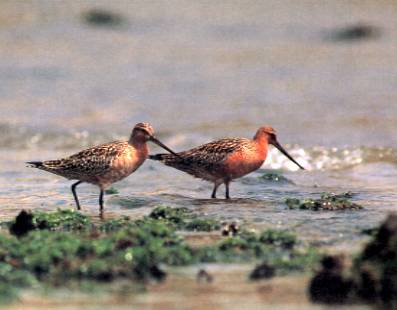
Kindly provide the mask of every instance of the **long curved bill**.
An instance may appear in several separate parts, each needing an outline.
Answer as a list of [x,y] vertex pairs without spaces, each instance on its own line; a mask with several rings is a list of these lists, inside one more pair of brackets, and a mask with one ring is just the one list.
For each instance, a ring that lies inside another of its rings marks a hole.
[[169,148],[156,138],[153,136],[151,136],[150,138],[150,142],[151,141],[163,148],[172,154],[176,156],[180,156],[177,154]]
[[288,153],[278,142],[279,141],[273,141],[272,144],[283,154],[289,159],[297,165],[300,169],[305,170],[304,167],[303,167],[290,155]]

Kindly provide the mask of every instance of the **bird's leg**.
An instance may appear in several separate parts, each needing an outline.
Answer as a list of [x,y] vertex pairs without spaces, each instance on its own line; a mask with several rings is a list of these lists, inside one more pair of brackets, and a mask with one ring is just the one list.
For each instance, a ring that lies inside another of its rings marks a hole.
[[78,198],[76,191],[76,186],[83,182],[81,181],[79,181],[77,182],[73,184],[72,184],[71,188],[75,201],[76,205],[78,210],[82,210],[81,209]]
[[103,200],[104,195],[104,191],[101,187],[99,197],[100,215],[101,219],[103,216],[103,208],[104,198]]
[[229,192],[229,188],[230,180],[225,180],[225,197],[226,199],[230,199]]
[[213,191],[211,197],[212,199],[216,198],[216,193],[218,188],[221,183],[220,183],[216,181],[215,180],[214,185]]

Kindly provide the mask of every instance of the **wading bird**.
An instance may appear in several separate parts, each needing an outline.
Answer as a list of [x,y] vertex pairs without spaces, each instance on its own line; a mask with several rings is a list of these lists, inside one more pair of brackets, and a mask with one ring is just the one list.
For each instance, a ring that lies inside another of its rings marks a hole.
[[274,146],[301,169],[304,169],[298,162],[293,159],[279,143],[276,136],[276,132],[271,126],[263,126],[258,129],[253,139],[241,138],[227,138],[208,143],[186,151],[180,152],[176,154],[158,154],[149,156],[150,159],[160,161],[166,165],[170,166],[194,176],[214,183],[214,187],[212,193],[211,198],[216,198],[216,193],[219,186],[224,182],[226,189],[225,195],[226,199],[230,199],[229,190],[229,184],[234,179],[239,178],[260,168],[267,157],[269,144]]
[[105,189],[111,184],[121,180],[128,176],[140,167],[147,158],[149,151],[146,141],[152,141],[176,156],[174,152],[153,136],[154,131],[150,124],[146,123],[137,123],[133,129],[129,141],[116,141],[92,147],[65,158],[56,160],[38,161],[27,162],[30,166],[59,175],[68,179],[79,180],[71,186],[72,192],[76,203],[77,209],[80,210],[80,205],[76,191],[76,186],[84,182],[89,183],[99,186],[100,190],[99,199],[100,212],[101,216],[103,212],[103,198]]

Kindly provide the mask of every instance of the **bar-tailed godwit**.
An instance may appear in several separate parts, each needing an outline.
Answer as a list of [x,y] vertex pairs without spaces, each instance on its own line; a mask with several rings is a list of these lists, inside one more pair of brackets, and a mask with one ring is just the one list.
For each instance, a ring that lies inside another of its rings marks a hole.
[[59,175],[68,179],[79,180],[71,186],[71,188],[76,204],[78,210],[80,210],[80,205],[76,191],[76,186],[84,182],[96,185],[100,188],[99,203],[101,216],[103,212],[103,198],[105,189],[112,183],[119,181],[128,176],[141,166],[148,156],[149,150],[146,142],[151,141],[157,144],[171,153],[175,155],[175,153],[156,138],[153,136],[154,131],[150,124],[146,123],[137,123],[133,129],[129,141],[116,141],[92,147],[65,158],[56,160],[38,161],[27,162],[30,166]]
[[229,200],[229,184],[234,179],[239,178],[260,168],[264,162],[267,156],[269,143],[274,146],[301,169],[304,169],[298,162],[293,159],[279,143],[277,139],[275,130],[269,126],[263,126],[258,129],[253,139],[241,138],[228,138],[219,140],[202,145],[192,149],[175,154],[162,154],[150,155],[149,159],[158,160],[169,166],[185,172],[194,176],[214,183],[214,187],[212,193],[211,198],[216,198],[216,193],[219,186],[224,182],[226,189],[225,197]]

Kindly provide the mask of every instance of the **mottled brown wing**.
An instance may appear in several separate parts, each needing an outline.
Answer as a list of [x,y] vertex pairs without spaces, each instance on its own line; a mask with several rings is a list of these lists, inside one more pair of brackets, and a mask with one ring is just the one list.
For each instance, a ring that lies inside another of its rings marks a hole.
[[244,148],[251,141],[247,139],[241,138],[229,139],[223,139],[208,143],[192,149],[178,153],[179,157],[171,154],[158,154],[150,157],[150,159],[159,160],[165,164],[190,174],[196,177],[206,179],[211,178],[216,171],[222,168],[222,164],[227,158],[231,154]]
[[60,175],[70,179],[77,179],[83,176],[89,177],[92,176],[97,176],[108,172],[114,159],[123,152],[126,146],[127,142],[115,141],[112,142],[89,148],[63,159],[57,160],[52,160],[44,161],[40,169]]

